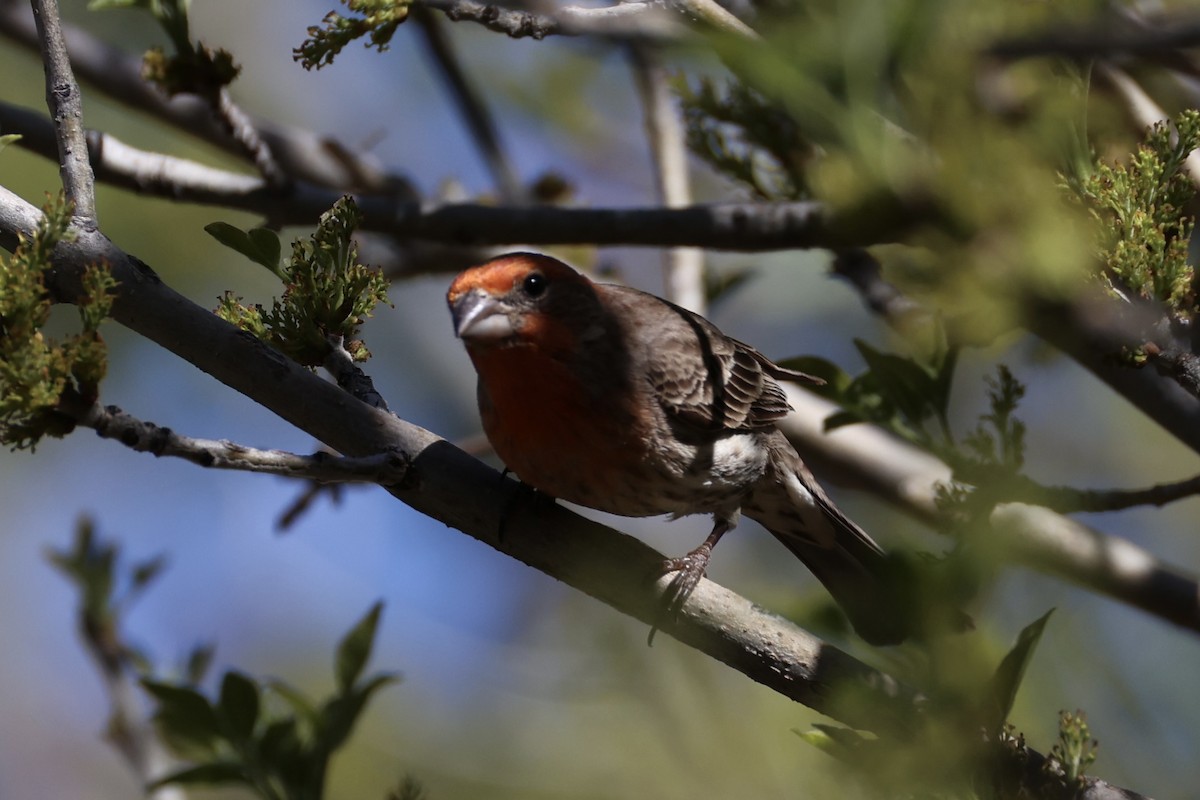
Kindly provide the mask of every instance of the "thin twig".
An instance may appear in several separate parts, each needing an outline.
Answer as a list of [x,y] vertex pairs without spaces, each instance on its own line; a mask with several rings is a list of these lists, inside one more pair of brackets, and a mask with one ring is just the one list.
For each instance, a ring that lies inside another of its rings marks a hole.
[[891,326],[901,330],[908,326],[914,316],[927,318],[931,315],[916,302],[908,297],[893,284],[883,278],[881,265],[877,259],[863,248],[850,248],[836,252],[831,268],[831,274],[846,280],[858,293],[869,310],[880,316]]
[[441,11],[452,21],[471,21],[513,38],[528,38],[541,39],[552,35],[575,36],[587,35],[623,39],[679,39],[687,35],[687,29],[657,3],[635,1],[593,8],[574,6],[560,7],[552,14],[535,13],[512,9],[504,5],[483,3],[472,0],[417,0],[421,5]]
[[[182,200],[206,197],[218,201],[222,198],[241,196],[266,189],[266,185],[261,177],[215,168],[187,159],[135,148],[112,135],[92,130],[85,130],[85,137],[91,166],[97,180],[141,193]],[[0,131],[21,134],[20,146],[51,158],[56,151],[54,131],[48,119],[40,113],[0,101]]]
[[[632,69],[640,100],[655,173],[659,199],[667,208],[685,207],[693,201],[688,170],[686,134],[671,93],[667,73],[656,53],[640,43],[632,43],[629,48]],[[703,316],[706,311],[707,301],[704,276],[704,254],[700,248],[676,247],[663,252],[665,285],[668,299]]]
[[494,117],[490,113],[484,99],[471,83],[453,49],[440,19],[428,9],[418,5],[413,10],[413,19],[417,22],[435,66],[445,79],[451,94],[491,174],[496,189],[505,204],[523,203],[525,193],[501,145]]
[[55,125],[58,158],[62,183],[67,198],[73,205],[76,224],[93,230],[97,223],[94,190],[94,178],[89,161],[84,132],[80,92],[72,70],[62,30],[57,0],[32,0],[33,13],[40,42],[45,73],[47,106]]
[[269,145],[249,115],[234,102],[227,87],[222,87],[209,101],[217,118],[221,123],[232,140],[238,144],[270,186],[277,190],[285,189],[290,182],[290,178],[275,158]]
[[196,439],[178,434],[171,430],[136,418],[111,405],[106,407],[94,404],[76,418],[80,425],[93,429],[103,438],[117,441],[138,452],[148,452],[158,457],[165,456],[178,457],[207,468],[252,472],[313,480],[323,483],[370,482],[386,486],[404,481],[409,466],[393,452],[359,457],[338,457],[322,452],[306,456],[275,450],[262,450],[223,440]]
[[[214,117],[210,103],[196,95],[179,94],[171,99],[142,78],[142,61],[138,56],[127,53],[75,26],[64,23],[62,29],[75,73],[79,78],[118,102],[156,118],[191,136],[195,136],[239,157],[245,153],[242,145],[232,140],[224,126]],[[341,192],[387,192],[414,199],[416,195],[404,177],[386,171],[378,161],[360,148],[348,146],[310,131],[253,118],[252,125],[268,146],[280,169],[293,178]],[[39,36],[28,6],[15,0],[0,0],[0,36],[35,51],[39,48]]]

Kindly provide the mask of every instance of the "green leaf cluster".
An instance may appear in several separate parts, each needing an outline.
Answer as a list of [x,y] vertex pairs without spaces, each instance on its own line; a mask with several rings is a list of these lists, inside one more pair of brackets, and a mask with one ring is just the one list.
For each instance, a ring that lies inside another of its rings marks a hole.
[[948,419],[949,401],[958,352],[955,348],[942,347],[925,359],[884,352],[861,340],[854,341],[867,366],[865,372],[853,377],[831,362],[815,357],[800,357],[783,362],[786,366],[808,372],[824,379],[826,384],[812,389],[842,405],[842,411],[832,415],[825,422],[826,431],[861,422],[872,422],[911,442],[927,449],[940,449],[953,440]]
[[284,296],[273,301],[270,310],[260,305],[245,306],[236,295],[226,291],[216,312],[224,319],[263,339],[302,365],[319,366],[331,352],[331,339],[340,339],[356,361],[365,361],[370,354],[357,338],[359,327],[381,301],[387,303],[387,282],[379,271],[357,263],[358,253],[352,235],[361,218],[353,199],[345,196],[323,215],[311,239],[295,241],[288,262],[279,265],[280,244],[275,233],[261,228],[245,232],[222,222],[205,227],[215,239],[270,269],[285,283]]
[[1080,184],[1081,195],[1086,199],[1102,233],[1099,250],[1104,268],[1101,276],[1108,291],[1117,296],[1150,299],[1163,303],[1175,320],[1191,319],[1195,314],[1194,270],[1188,262],[1188,247],[1196,218],[1185,211],[1195,198],[1195,188],[1186,168],[1187,157],[1200,146],[1200,111],[1190,110],[1182,112],[1172,124],[1160,123],[1149,129],[1145,138],[1126,163],[1098,163],[1093,174]]
[[349,11],[363,15],[359,17],[345,17],[335,11],[330,11],[323,19],[324,27],[310,26],[307,31],[309,36],[293,52],[293,58],[307,70],[319,69],[332,63],[341,50],[355,40],[367,36],[366,46],[381,52],[386,51],[397,28],[407,17],[411,0],[341,0]]
[[[161,738],[192,764],[154,782],[151,789],[167,785],[242,785],[264,800],[318,800],[323,796],[329,764],[333,755],[344,745],[371,698],[381,688],[397,680],[396,675],[379,673],[363,677],[372,649],[382,607],[378,602],[343,638],[337,650],[335,662],[336,689],[330,697],[315,702],[282,681],[258,681],[234,669],[224,673],[217,696],[210,699],[190,684],[145,680],[141,683],[157,703],[155,722]],[[405,783],[400,796],[419,797],[419,788],[410,780]]]
[[[1024,464],[1026,426],[1014,415],[1026,389],[1005,364],[997,365],[995,375],[983,378],[988,388],[988,410],[980,414],[976,425],[961,436],[956,435],[949,420],[950,400],[958,353],[956,347],[938,347],[929,356],[917,357],[881,351],[858,339],[855,343],[868,367],[863,373],[853,377],[832,362],[816,357],[797,357],[780,363],[825,379],[825,385],[811,389],[843,407],[825,420],[826,431],[861,422],[871,422],[944,460],[953,470],[954,483],[939,488],[939,506],[945,510],[960,508],[970,499],[978,500],[976,508],[981,510],[1003,497],[1024,495],[1031,486],[1019,475]],[[987,487],[988,491],[975,496],[975,487]]]
[[107,367],[107,350],[97,328],[109,314],[115,282],[107,268],[91,265],[83,274],[83,296],[77,307],[82,330],[57,342],[42,332],[50,316],[51,303],[43,279],[56,244],[70,238],[71,206],[61,199],[45,204],[42,217],[32,237],[21,237],[16,251],[8,259],[0,259],[0,442],[15,449],[34,448],[44,435],[63,436],[75,427],[72,415],[63,411],[64,403],[76,410],[88,407],[96,398]]

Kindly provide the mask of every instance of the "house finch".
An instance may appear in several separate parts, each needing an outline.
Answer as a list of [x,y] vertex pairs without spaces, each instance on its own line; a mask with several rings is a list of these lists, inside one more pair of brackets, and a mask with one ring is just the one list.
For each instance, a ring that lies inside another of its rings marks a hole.
[[774,423],[790,410],[777,379],[820,383],[819,379],[778,366],[752,347],[729,337],[701,317],[653,295],[622,286],[597,284],[550,256],[514,252],[462,272],[453,282],[447,294],[456,333],[463,341],[479,376],[478,399],[484,430],[499,457],[523,482],[548,495],[599,510],[625,516],[712,514],[715,528],[699,549],[666,564],[685,596],[703,576],[713,545],[737,523],[740,511],[761,524],[806,564],[831,593],[864,640],[880,645],[903,640],[907,627],[890,591],[886,558],[880,547],[834,505]]

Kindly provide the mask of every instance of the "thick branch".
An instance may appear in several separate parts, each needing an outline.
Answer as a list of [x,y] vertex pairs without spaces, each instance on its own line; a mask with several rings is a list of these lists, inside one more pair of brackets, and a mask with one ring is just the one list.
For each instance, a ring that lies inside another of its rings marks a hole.
[[[145,265],[129,257],[100,234],[81,231],[77,239],[56,248],[52,289],[67,300],[79,293],[78,276],[85,264],[106,260],[121,285],[113,307],[114,318],[278,414],[339,451],[358,456],[391,451],[402,453],[410,465],[406,481],[387,490],[409,505],[646,623],[658,621],[663,596],[672,578],[661,575],[662,555],[639,541],[557,506],[521,498],[515,482],[501,480],[495,471],[428,431],[361,403],[171,290]],[[920,697],[909,688],[713,582],[702,581],[676,619],[665,621],[661,630],[794,700],[854,726],[883,732],[909,732],[918,724]],[[24,234],[36,223],[37,210],[0,187],[0,226],[24,219]],[[1095,780],[1081,797],[1112,798],[1109,785]],[[502,517],[505,537],[498,537]]]
[[[1002,558],[1075,582],[1193,631],[1200,631],[1200,584],[1195,577],[1162,562],[1130,541],[1103,534],[1044,507],[1018,503],[999,503],[989,517],[992,528],[986,544]],[[789,402],[797,411],[784,420],[781,426],[803,456],[821,473],[851,486],[864,488],[922,520],[938,526],[943,523],[935,502],[937,485],[951,480],[950,468],[934,457],[868,425],[849,426],[825,433],[824,420],[839,409],[835,404],[792,385],[786,385]]]
[[1122,56],[1139,56],[1157,59],[1170,51],[1200,46],[1200,16],[1191,13],[1187,15],[1163,16],[1153,21],[1145,20],[1143,25],[1131,24],[1131,20],[1113,16],[1107,21],[1080,26],[1060,25],[1051,30],[1000,41],[990,47],[986,54],[1001,60],[1014,60],[1033,57],[1054,56],[1079,60],[1101,59]]
[[[670,576],[660,577],[663,556],[635,539],[583,519],[564,508],[539,502],[522,503],[515,483],[426,430],[367,406],[173,291],[144,264],[126,255],[100,234],[83,232],[74,241],[61,243],[55,253],[56,268],[47,288],[67,301],[79,293],[78,277],[86,264],[105,260],[121,285],[113,307],[113,319],[171,351],[340,452],[356,457],[394,451],[411,464],[407,481],[387,489],[405,503],[591,595],[648,624],[656,619]],[[710,581],[703,581],[678,618],[664,623],[661,629],[791,698],[860,727],[893,727],[911,715],[915,694],[894,681]],[[844,684],[866,687],[880,703],[871,713],[838,706]],[[39,212],[0,187],[0,208],[19,207],[28,234]],[[505,519],[503,540],[499,537],[501,519]]]
[[80,93],[71,68],[61,26],[57,0],[31,0],[45,71],[47,105],[55,124],[57,152],[62,182],[67,199],[73,203],[75,217],[79,225],[93,230],[96,225],[96,214],[93,177],[85,141]]
[[[522,501],[515,482],[501,480],[497,473],[430,432],[363,404],[168,288],[146,265],[126,255],[99,233],[82,231],[74,241],[59,244],[49,288],[64,300],[80,295],[79,275],[87,264],[105,260],[121,285],[112,309],[115,320],[156,342],[339,451],[358,456],[395,451],[411,465],[405,481],[387,490],[405,503],[648,624],[657,621],[670,576],[660,576],[663,556],[635,539],[544,502]],[[853,726],[883,732],[911,731],[919,718],[920,699],[913,690],[714,583],[703,579],[675,619],[664,622],[660,629],[788,697]],[[10,235],[30,233],[39,215],[36,209],[0,187],[0,223]],[[1079,796],[1089,798],[1137,797],[1093,779]],[[499,537],[501,519],[505,519],[503,540]]]
[[1028,325],[1031,331],[1063,351],[1128,400],[1175,437],[1195,451],[1200,452],[1200,403],[1170,375],[1164,375],[1154,368],[1137,369],[1118,360],[1117,356],[1160,338],[1159,332],[1164,327],[1160,310],[1104,297],[1097,292],[1089,292],[1071,302],[1044,304],[1035,310]]

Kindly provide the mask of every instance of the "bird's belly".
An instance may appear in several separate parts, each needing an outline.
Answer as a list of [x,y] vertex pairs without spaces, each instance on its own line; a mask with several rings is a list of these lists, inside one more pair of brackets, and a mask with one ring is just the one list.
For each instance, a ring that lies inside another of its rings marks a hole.
[[489,437],[499,457],[522,481],[551,496],[594,509],[625,516],[640,517],[666,514],[677,516],[701,513],[726,513],[736,510],[755,482],[763,475],[767,464],[767,451],[758,445],[754,433],[731,433],[703,445],[686,445],[670,436],[665,440],[617,431],[565,429],[548,421],[536,436],[515,439],[489,431]]

